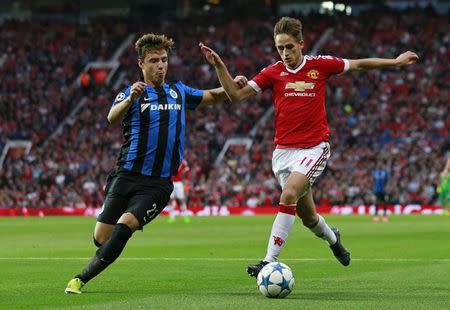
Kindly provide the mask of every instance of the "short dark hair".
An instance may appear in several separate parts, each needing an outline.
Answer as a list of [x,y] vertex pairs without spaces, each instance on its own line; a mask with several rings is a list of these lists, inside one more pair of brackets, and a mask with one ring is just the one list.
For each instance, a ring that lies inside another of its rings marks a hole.
[[300,20],[294,18],[288,17],[282,17],[276,24],[274,28],[274,40],[277,34],[287,34],[298,40],[303,40],[302,29],[302,25],[300,21]]
[[142,36],[136,41],[135,46],[136,51],[140,59],[144,59],[147,51],[152,50],[158,50],[165,49],[168,53],[174,44],[174,41],[170,38],[164,35],[159,35],[151,33],[150,34],[146,34]]

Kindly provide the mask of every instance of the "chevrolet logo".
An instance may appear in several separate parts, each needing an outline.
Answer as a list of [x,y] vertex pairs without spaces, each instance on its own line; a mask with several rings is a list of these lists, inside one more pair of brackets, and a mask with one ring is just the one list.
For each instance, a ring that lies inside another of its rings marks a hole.
[[314,89],[315,85],[314,83],[309,83],[302,81],[298,81],[300,82],[287,83],[285,87],[285,89],[293,89],[296,91],[303,91],[307,90]]

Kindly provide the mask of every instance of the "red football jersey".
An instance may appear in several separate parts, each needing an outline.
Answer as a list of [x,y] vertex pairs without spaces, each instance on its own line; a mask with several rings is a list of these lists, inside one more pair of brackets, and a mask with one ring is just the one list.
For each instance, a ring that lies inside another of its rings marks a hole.
[[189,178],[190,169],[188,165],[186,160],[182,160],[182,161],[179,167],[176,175],[171,177],[171,180],[174,182],[181,182],[183,179],[183,177],[188,178]]
[[329,56],[314,56],[304,55],[301,65],[293,70],[288,68],[280,61],[265,68],[250,81],[249,85],[258,92],[262,92],[268,89],[272,89],[272,95],[274,103],[275,125],[275,143],[277,148],[308,148],[316,145],[323,141],[329,141],[330,135],[325,106],[326,81],[332,75],[348,71],[349,64],[348,60]]

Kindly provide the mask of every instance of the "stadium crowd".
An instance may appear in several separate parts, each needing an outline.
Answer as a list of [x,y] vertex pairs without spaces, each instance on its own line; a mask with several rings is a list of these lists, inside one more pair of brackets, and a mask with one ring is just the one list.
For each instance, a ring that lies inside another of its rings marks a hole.
[[[209,18],[184,20],[181,28],[176,20],[167,20],[157,28],[148,29],[145,24],[128,25],[116,20],[96,20],[87,25],[49,24],[11,21],[3,25],[0,37],[0,47],[8,52],[0,67],[0,77],[4,82],[0,87],[0,143],[16,138],[30,139],[34,144],[31,153],[17,158],[7,157],[0,174],[0,206],[101,206],[106,173],[115,165],[122,139],[121,127],[109,127],[105,116],[118,90],[101,84],[84,93],[74,80],[88,61],[109,59],[129,31],[164,33],[174,38],[177,46],[170,59],[169,78],[181,79],[191,86],[202,89],[217,87],[218,82],[214,72],[206,63],[196,45],[201,41],[217,50],[230,65],[230,71],[250,78],[265,66],[277,60],[272,34],[273,19],[250,18],[228,22],[217,16],[214,27],[208,23]],[[450,124],[448,107],[450,83],[447,63],[450,59],[448,25],[448,15],[440,16],[430,10],[403,11],[399,18],[396,12],[371,10],[358,16],[325,16],[313,14],[299,19],[303,21],[307,54],[325,29],[332,27],[335,31],[320,48],[319,53],[351,58],[374,57],[392,57],[408,49],[418,52],[421,62],[406,71],[390,70],[341,75],[328,81],[327,107],[332,135],[332,156],[327,170],[315,188],[315,198],[321,204],[354,204],[373,203],[371,171],[380,160],[388,167],[391,177],[388,187],[391,203],[416,203],[431,204],[436,202],[436,188],[443,165]],[[271,170],[271,157],[273,149],[273,116],[258,122],[271,105],[271,94],[263,93],[257,100],[202,109],[187,113],[186,158],[191,168],[188,196],[190,205],[255,206],[277,204],[280,191]],[[121,69],[127,75],[122,84],[126,85],[140,78],[133,45],[120,57]],[[253,141],[250,151],[238,146],[231,147],[217,167],[214,163],[227,138],[234,136],[252,137]],[[43,143],[84,95],[86,103],[54,139]],[[117,26],[117,32],[108,30]]]
[[28,20],[24,21],[11,20],[3,23],[0,35],[0,49],[6,52],[2,55],[0,70],[0,78],[2,82],[0,88],[0,150],[7,139],[30,139],[34,145],[38,145],[55,130],[57,126],[69,113],[82,95],[80,85],[74,82],[86,64],[91,61],[98,61],[109,59],[122,41],[126,33],[125,24],[113,19],[108,22],[112,24],[107,26],[102,19],[97,19],[87,24],[65,24],[50,22]]

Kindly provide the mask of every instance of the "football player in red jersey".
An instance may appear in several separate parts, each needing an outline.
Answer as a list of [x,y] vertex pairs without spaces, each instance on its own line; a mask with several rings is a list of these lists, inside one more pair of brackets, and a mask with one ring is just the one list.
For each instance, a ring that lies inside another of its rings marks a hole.
[[419,57],[410,50],[393,59],[371,58],[350,60],[331,56],[315,56],[303,55],[302,50],[304,46],[301,23],[298,19],[283,17],[274,26],[274,41],[281,60],[266,67],[251,80],[248,85],[240,89],[235,86],[226,66],[218,54],[200,42],[200,47],[208,62],[214,66],[221,83],[233,103],[244,100],[271,88],[274,103],[275,125],[275,149],[272,160],[273,171],[282,188],[279,210],[273,224],[265,258],[258,264],[248,266],[248,274],[256,277],[264,265],[276,260],[285,244],[297,214],[305,225],[317,236],[327,241],[333,253],[340,263],[345,266],[350,264],[350,254],[341,243],[339,230],[328,226],[323,217],[317,214],[312,193],[311,186],[323,171],[330,156],[330,136],[325,107],[325,99],[326,81],[330,76],[348,71],[360,71],[390,67],[402,67],[416,63]]
[[[171,177],[174,187],[174,189],[171,195],[168,208],[169,214],[169,218],[168,222],[171,223],[175,222],[176,217],[178,214],[184,217],[183,218],[185,223],[190,223],[190,215],[187,209],[185,193],[185,185],[183,181],[188,182],[190,175],[190,168],[186,160],[183,159],[179,167],[176,175]],[[180,211],[175,210],[178,204]]]

